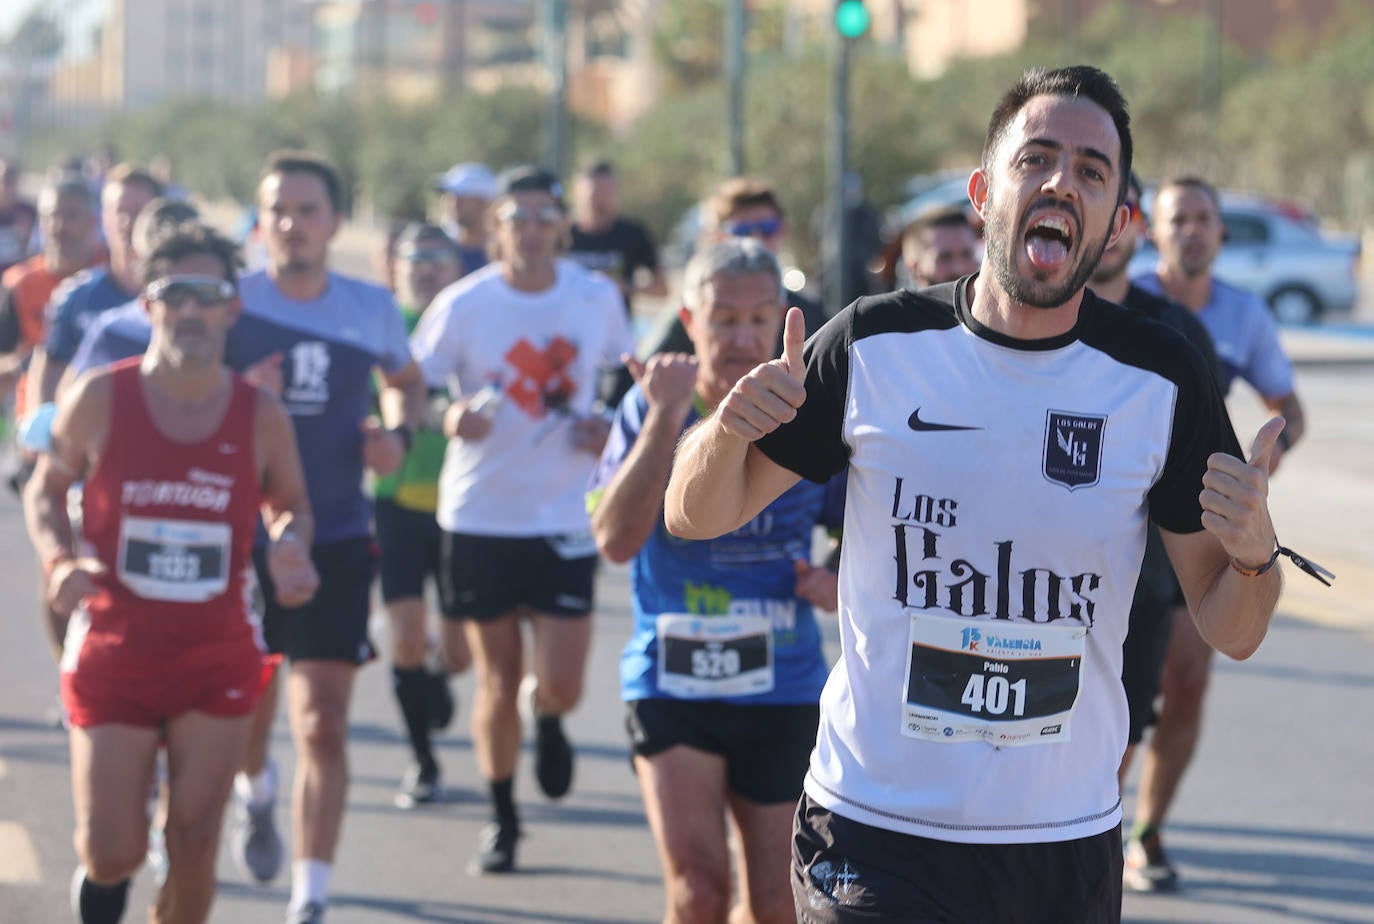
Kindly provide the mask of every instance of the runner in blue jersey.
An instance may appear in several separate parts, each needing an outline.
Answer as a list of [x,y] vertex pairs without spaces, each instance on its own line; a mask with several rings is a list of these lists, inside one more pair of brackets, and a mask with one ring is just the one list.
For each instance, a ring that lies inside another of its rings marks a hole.
[[36,388],[35,405],[55,400],[57,385],[80,342],[82,334],[93,319],[106,310],[135,300],[139,293],[140,259],[142,255],[135,233],[138,218],[162,193],[162,184],[146,170],[125,162],[112,170],[103,187],[101,216],[102,230],[109,249],[109,263],[105,266],[95,267],[65,281],[52,296],[47,308],[47,330],[44,343],[35,349],[30,368],[31,389]]
[[[319,591],[308,605],[289,609],[277,606],[264,558],[265,537],[260,536],[254,558],[265,599],[264,634],[269,650],[289,658],[288,713],[297,754],[293,830],[292,891],[287,919],[292,924],[314,924],[323,918],[348,781],[346,754],[347,712],[356,668],[373,655],[366,631],[374,566],[369,503],[362,489],[364,467],[384,476],[399,468],[424,402],[424,382],[410,355],[404,320],[389,292],[378,286],[328,271],[328,245],[342,223],[342,186],[332,167],[314,155],[284,151],[269,158],[257,189],[263,234],[270,257],[267,268],[239,281],[243,312],[226,345],[228,363],[279,395],[292,419],[316,519],[312,557],[320,577]],[[259,881],[271,881],[280,870],[283,850],[273,819],[277,775],[268,757],[268,736],[276,712],[276,683],[264,694],[245,768],[236,781],[237,808],[233,844],[237,860]],[[388,385],[381,410],[390,430],[371,416],[373,370],[380,370]]]
[[[720,538],[698,542],[675,539],[664,530],[661,504],[674,448],[683,431],[708,414],[740,377],[770,354],[785,312],[778,263],[763,245],[750,238],[729,238],[696,257],[687,271],[681,316],[697,355],[665,353],[631,366],[636,384],[622,401],[591,485],[592,526],[601,553],[615,562],[630,560],[635,627],[621,659],[621,684],[637,775],[664,869],[668,921],[741,919],[762,922],[794,920],[788,876],[788,834],[816,732],[819,697],[828,673],[813,608],[836,609],[836,575],[809,562],[815,526],[839,527],[843,518],[843,475],[823,485],[800,481],[742,527]],[[739,898],[731,913],[731,875],[725,818],[728,809],[739,837]]]

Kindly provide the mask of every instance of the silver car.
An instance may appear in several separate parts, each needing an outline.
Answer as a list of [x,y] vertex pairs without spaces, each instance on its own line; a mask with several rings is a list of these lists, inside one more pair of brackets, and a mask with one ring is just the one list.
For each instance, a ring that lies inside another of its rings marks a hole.
[[[1264,298],[1280,323],[1309,324],[1331,314],[1349,312],[1357,302],[1361,245],[1357,236],[1325,233],[1308,219],[1266,199],[1225,191],[1221,198],[1221,216],[1227,235],[1212,269],[1217,277]],[[1153,271],[1159,256],[1151,243],[1142,240],[1129,269],[1132,275]]]

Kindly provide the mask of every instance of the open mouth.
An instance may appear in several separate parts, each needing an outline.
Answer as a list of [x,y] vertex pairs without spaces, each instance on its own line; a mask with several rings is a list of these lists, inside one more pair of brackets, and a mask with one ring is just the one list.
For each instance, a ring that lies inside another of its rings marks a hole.
[[1035,267],[1045,270],[1055,270],[1066,262],[1073,240],[1072,226],[1069,220],[1061,214],[1042,214],[1032,222],[1025,235],[1025,244],[1027,255]]

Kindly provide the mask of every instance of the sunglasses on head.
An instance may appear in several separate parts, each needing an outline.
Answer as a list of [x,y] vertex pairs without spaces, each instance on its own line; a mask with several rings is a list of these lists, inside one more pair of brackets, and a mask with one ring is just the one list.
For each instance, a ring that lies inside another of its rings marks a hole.
[[407,251],[402,253],[402,258],[411,264],[451,264],[457,262],[457,257],[451,250],[440,248],[426,248]]
[[726,231],[731,235],[737,237],[770,237],[778,234],[782,226],[781,218],[770,218],[751,222],[742,221],[726,222],[724,226]]
[[562,209],[555,205],[547,205],[537,208],[531,208],[519,206],[514,203],[509,203],[498,210],[496,217],[503,223],[512,224],[518,224],[536,220],[541,225],[549,226],[557,224],[562,221],[564,214]]
[[173,275],[160,278],[148,284],[145,290],[145,296],[150,302],[155,301],[174,306],[182,305],[188,300],[192,300],[200,307],[213,307],[232,299],[237,292],[234,284],[220,277],[204,275]]

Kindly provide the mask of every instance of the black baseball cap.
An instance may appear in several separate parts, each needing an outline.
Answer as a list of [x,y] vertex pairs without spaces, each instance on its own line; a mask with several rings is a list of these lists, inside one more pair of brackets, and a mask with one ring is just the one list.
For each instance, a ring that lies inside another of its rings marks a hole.
[[547,192],[562,207],[564,191],[561,182],[555,174],[546,169],[531,165],[522,165],[506,169],[498,178],[498,197],[504,197],[518,192],[529,191]]

